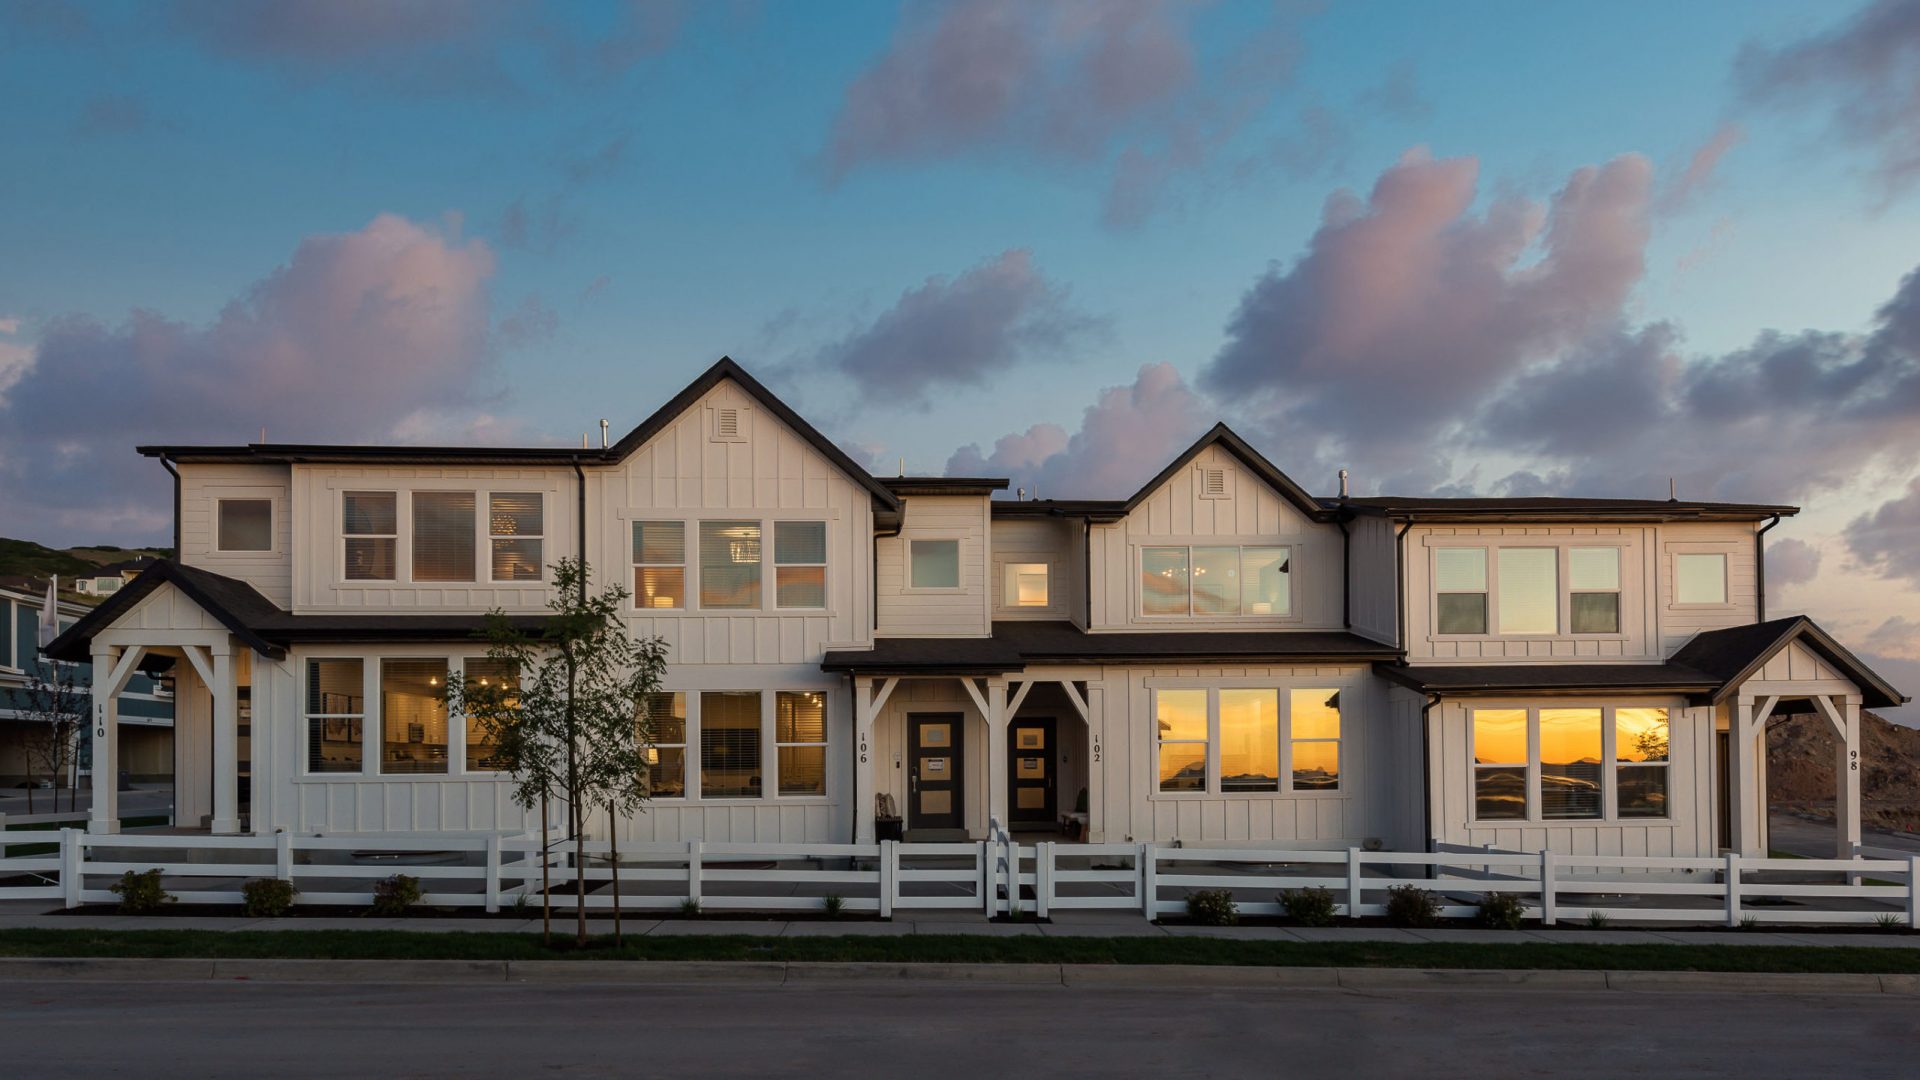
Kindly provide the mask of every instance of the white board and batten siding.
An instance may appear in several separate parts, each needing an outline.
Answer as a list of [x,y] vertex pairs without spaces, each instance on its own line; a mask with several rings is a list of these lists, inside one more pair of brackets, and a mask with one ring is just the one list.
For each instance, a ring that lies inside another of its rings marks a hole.
[[[1119,523],[1092,526],[1091,547],[1093,593],[1090,630],[1181,630],[1344,629],[1342,541],[1337,526],[1313,521],[1242,466],[1238,459],[1216,445],[1206,448]],[[1284,617],[1239,617],[1216,619],[1186,617],[1148,617],[1141,614],[1139,559],[1143,546],[1232,545],[1288,545],[1291,559],[1292,614]],[[1209,493],[1203,487],[1208,470],[1223,470],[1225,491]]]
[[1384,517],[1360,516],[1349,522],[1348,577],[1351,631],[1376,641],[1395,645],[1399,632],[1399,578],[1396,524]]
[[1544,820],[1538,806],[1530,806],[1531,820],[1476,821],[1470,710],[1536,707],[1596,707],[1603,703],[1595,699],[1518,698],[1507,700],[1444,701],[1433,710],[1432,829],[1441,843],[1529,853],[1546,849],[1572,855],[1687,857],[1717,855],[1712,785],[1714,708],[1706,706],[1689,707],[1682,697],[1624,696],[1604,701],[1607,705],[1669,708],[1669,815],[1664,818],[1626,818],[1582,820]]
[[[1084,572],[1080,522],[1065,518],[1021,518],[999,518],[992,522],[991,547],[991,571],[986,578],[995,620],[1017,620],[1084,621]],[[1018,564],[1045,564],[1048,569],[1048,603],[1043,606],[1013,606],[1008,603],[1007,567]]]
[[987,722],[956,679],[902,679],[876,718],[872,745],[875,792],[890,794],[896,806],[911,819],[908,776],[908,718],[911,714],[960,716],[960,755],[964,826],[971,837],[987,837],[991,796],[986,756],[989,739]]
[[[1660,545],[1658,619],[1662,655],[1672,655],[1698,632],[1754,623],[1758,618],[1758,565],[1756,561],[1754,537],[1758,525],[1747,523],[1681,523],[1662,526],[1658,531]],[[1727,602],[1719,605],[1690,605],[1677,603],[1675,583],[1675,556],[1682,554],[1725,554],[1727,565]]]
[[[248,582],[275,604],[288,608],[292,604],[294,553],[293,499],[290,467],[282,465],[193,463],[180,465],[180,562]],[[219,550],[218,505],[222,499],[269,500],[272,549],[264,552],[227,552]]]
[[[919,495],[906,497],[901,533],[875,540],[877,560],[877,637],[980,637],[988,635],[992,606],[989,577],[992,540],[989,500],[984,496],[943,496]],[[914,540],[957,540],[960,582],[956,588],[914,588],[911,583],[910,550]]]

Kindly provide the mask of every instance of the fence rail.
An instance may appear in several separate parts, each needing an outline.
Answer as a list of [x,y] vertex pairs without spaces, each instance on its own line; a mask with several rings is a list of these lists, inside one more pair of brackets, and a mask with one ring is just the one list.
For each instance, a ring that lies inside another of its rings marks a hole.
[[1156,844],[1021,844],[997,828],[986,841],[946,843],[612,843],[603,839],[576,844],[556,834],[419,834],[372,836],[100,834],[66,830],[0,832],[0,899],[55,900],[70,906],[117,901],[110,887],[123,873],[160,869],[165,887],[184,903],[239,904],[246,880],[269,878],[291,881],[301,905],[370,905],[377,881],[401,873],[419,879],[425,906],[493,910],[539,900],[543,887],[569,907],[580,893],[590,911],[614,909],[637,911],[841,911],[891,917],[902,910],[970,910],[992,917],[1088,910],[1135,911],[1150,919],[1184,912],[1187,897],[1198,890],[1227,890],[1245,915],[1281,915],[1288,891],[1317,887],[1331,892],[1337,914],[1351,918],[1383,915],[1392,889],[1410,884],[1435,894],[1444,916],[1472,915],[1482,897],[1505,893],[1521,898],[1527,915],[1548,925],[1600,915],[1611,921],[1759,924],[1901,925],[1920,928],[1920,859],[1655,858],[1463,850],[1433,853],[1176,847]]

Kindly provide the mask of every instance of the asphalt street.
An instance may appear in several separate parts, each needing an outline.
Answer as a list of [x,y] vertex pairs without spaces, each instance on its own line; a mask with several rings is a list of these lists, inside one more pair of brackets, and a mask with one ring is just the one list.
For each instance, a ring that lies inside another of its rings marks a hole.
[[876,1077],[1086,1076],[1665,1077],[1910,1077],[1920,1056],[1920,1030],[1909,995],[1651,992],[1643,994],[1471,988],[1378,992],[1150,987],[1121,989],[870,981],[800,988],[694,984],[666,986],[84,982],[0,982],[0,1035],[11,1066],[29,1075],[184,1077],[377,1075],[385,1077],[518,1076],[843,1076]]

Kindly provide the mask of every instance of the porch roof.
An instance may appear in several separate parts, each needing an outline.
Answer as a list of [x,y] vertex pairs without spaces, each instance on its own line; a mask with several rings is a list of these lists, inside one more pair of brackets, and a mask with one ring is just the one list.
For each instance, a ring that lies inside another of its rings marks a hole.
[[1673,660],[1713,674],[1721,681],[1713,696],[1718,702],[1759,671],[1782,650],[1795,640],[1829,663],[1862,691],[1862,704],[1869,708],[1894,707],[1910,700],[1806,616],[1794,616],[1761,623],[1700,632],[1676,653]]
[[1676,663],[1640,664],[1573,664],[1409,665],[1379,662],[1373,668],[1381,677],[1419,692],[1456,696],[1474,696],[1535,692],[1558,693],[1613,693],[1639,691],[1670,693],[1704,694],[1718,688],[1719,680],[1707,673]]
[[879,638],[871,650],[829,651],[821,666],[828,671],[882,674],[1004,674],[1023,670],[1029,664],[1131,663],[1160,661],[1197,662],[1309,662],[1362,663],[1401,655],[1394,647],[1343,631],[1162,631],[1088,633],[1068,621],[995,621],[990,638]]
[[[94,634],[107,629],[161,585],[172,584],[253,650],[274,659],[284,658],[287,646],[304,642],[360,642],[449,641],[477,637],[485,628],[487,616],[475,614],[400,615],[375,614],[292,614],[274,604],[248,583],[170,560],[159,560],[50,643],[44,651],[57,660],[88,661]],[[546,624],[546,616],[512,616],[509,621],[518,629],[534,633]]]

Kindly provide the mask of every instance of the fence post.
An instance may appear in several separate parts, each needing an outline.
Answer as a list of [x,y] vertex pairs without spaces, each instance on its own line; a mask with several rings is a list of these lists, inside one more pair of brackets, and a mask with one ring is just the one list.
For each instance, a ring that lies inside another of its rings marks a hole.
[[1140,898],[1144,916],[1150,921],[1157,919],[1157,895],[1158,891],[1157,872],[1157,851],[1151,843],[1139,844],[1139,851],[1136,857],[1140,876]]
[[1727,852],[1724,873],[1726,914],[1727,926],[1737,928],[1741,922],[1740,869],[1740,855],[1736,852]]
[[1541,892],[1541,921],[1543,926],[1551,926],[1556,924],[1557,918],[1556,912],[1555,881],[1556,867],[1554,853],[1549,849],[1544,849],[1541,853],[1540,870]]
[[1035,844],[1035,912],[1036,918],[1045,919],[1049,914],[1052,886],[1052,871],[1054,842],[1042,841]]
[[502,859],[502,837],[497,833],[492,833],[487,836],[485,858],[486,865],[485,892],[485,909],[489,914],[500,911]]
[[897,896],[899,859],[897,842],[889,839],[880,841],[879,879],[879,914],[882,919],[892,919]]
[[64,827],[61,831],[61,863],[60,878],[64,896],[64,906],[68,909],[77,908],[81,902],[84,881],[82,835],[78,830]]
[[1909,856],[1908,876],[1908,928],[1920,928],[1920,855]]
[[293,874],[292,835],[284,829],[275,832],[275,873],[278,880],[291,882]]
[[1348,850],[1347,869],[1347,914],[1349,918],[1360,918],[1362,892],[1361,885],[1362,865],[1361,858],[1361,848],[1351,846]]
[[688,841],[688,898],[697,907],[702,899],[702,860],[703,842],[698,839]]

